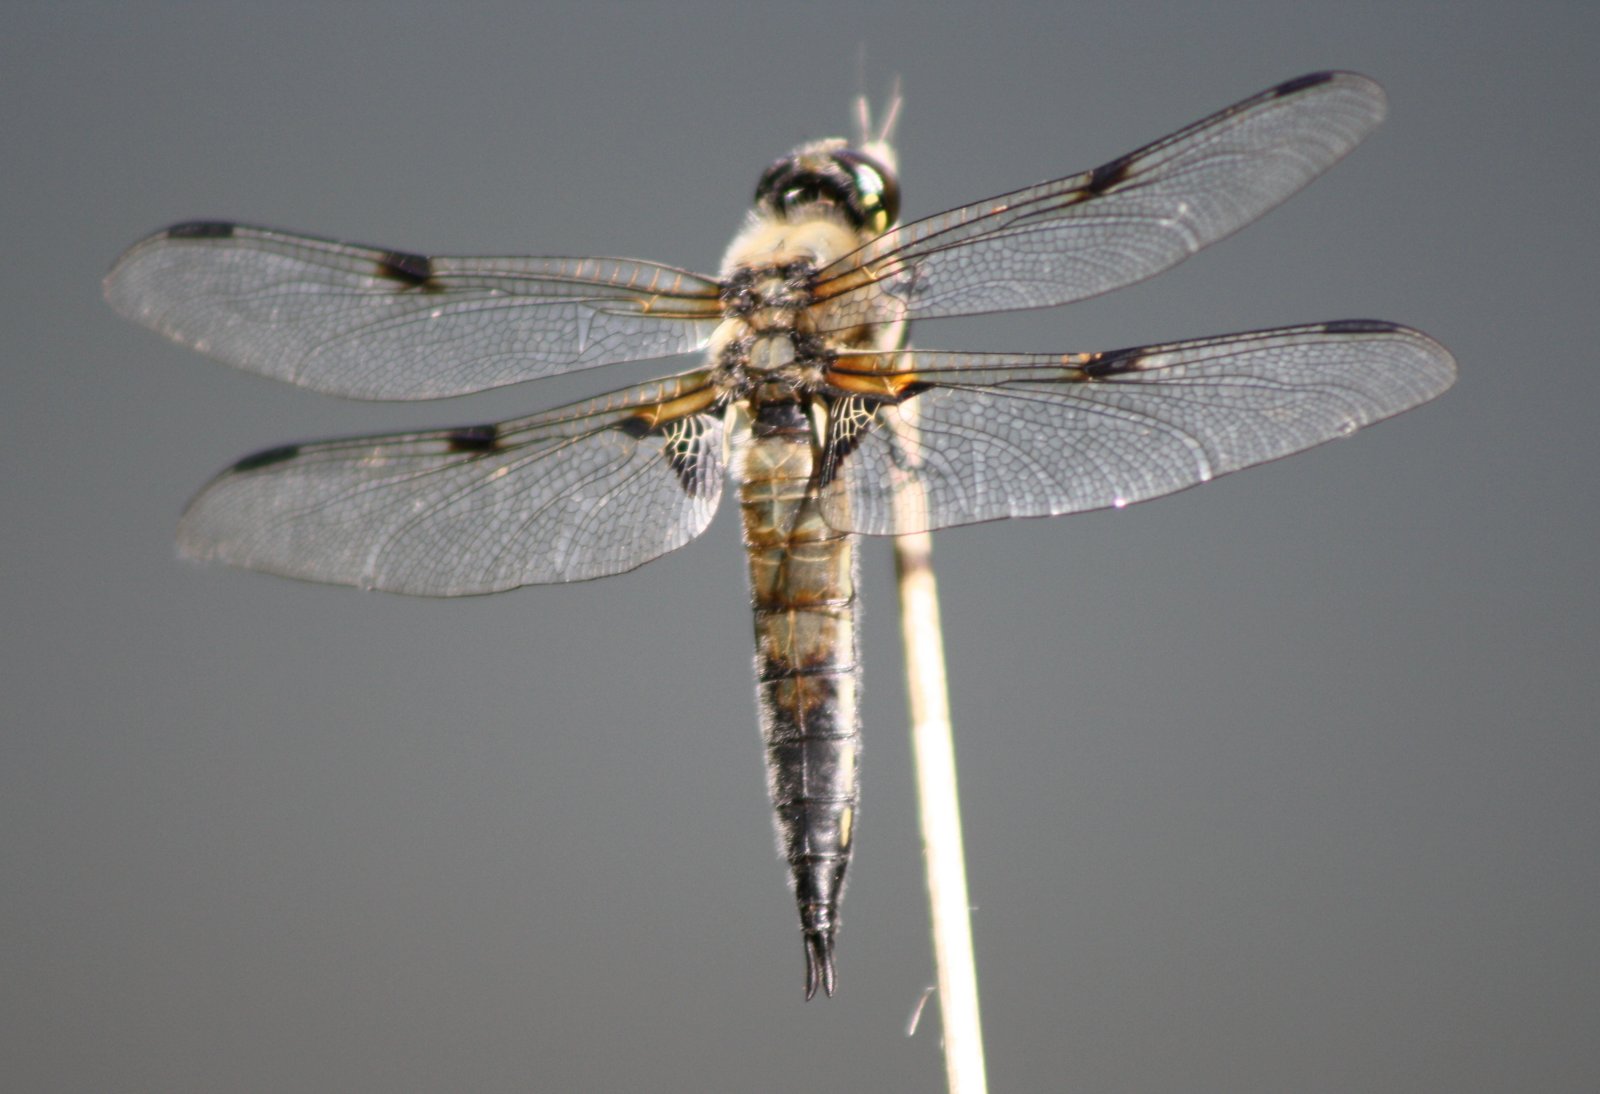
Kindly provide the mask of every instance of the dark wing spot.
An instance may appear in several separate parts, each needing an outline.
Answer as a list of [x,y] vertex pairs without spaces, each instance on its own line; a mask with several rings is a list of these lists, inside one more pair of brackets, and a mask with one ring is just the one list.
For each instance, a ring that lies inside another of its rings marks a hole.
[[[707,449],[705,423],[713,419],[705,413],[671,420],[664,425],[652,426],[646,418],[632,416],[619,421],[612,427],[637,441],[656,436],[661,439],[663,456],[676,475],[685,493],[692,497],[702,497],[716,486],[710,479],[715,472],[715,454]],[[713,415],[721,409],[717,405],[708,414]]]
[[1355,319],[1329,321],[1321,327],[1327,334],[1370,334],[1393,333],[1403,329],[1399,324],[1383,320]]
[[267,449],[247,456],[237,461],[230,469],[234,472],[250,472],[293,459],[300,453],[301,446],[297,444],[290,444]]
[[1131,156],[1124,156],[1093,169],[1085,188],[1092,195],[1103,195],[1127,179],[1133,161]]
[[[932,389],[935,385],[925,381],[913,381],[900,388],[893,398],[850,395],[827,402],[828,435],[818,470],[818,489],[828,487],[838,476],[840,467],[866,435],[882,424],[877,411],[884,405],[903,405],[920,394]],[[892,433],[888,440],[893,447]]]
[[677,476],[685,493],[692,497],[702,497],[715,490],[716,484],[711,481],[715,471],[714,452],[708,451],[706,427],[707,418],[701,414],[674,420],[664,431],[664,455]]
[[231,238],[236,227],[232,222],[218,221],[194,221],[174,225],[166,230],[165,234],[168,239],[212,239]]
[[410,288],[430,288],[429,283],[433,275],[431,259],[424,255],[389,250],[380,256],[376,265],[376,273],[378,277],[396,281]]
[[1082,366],[1082,373],[1092,381],[1139,370],[1143,361],[1142,352],[1137,350],[1118,350],[1095,354],[1090,362]]
[[[818,488],[825,488],[837,478],[842,463],[858,445],[862,437],[874,424],[878,402],[858,395],[851,395],[827,401],[828,436],[818,471]],[[898,400],[903,402],[907,395]]]
[[1335,73],[1324,71],[1309,74],[1284,82],[1273,89],[1273,93],[1278,97],[1284,97],[1317,85],[1329,82],[1334,78]]
[[453,430],[447,435],[446,439],[449,450],[454,453],[480,454],[496,450],[499,440],[498,426],[494,424],[463,427]]
[[615,428],[636,440],[642,439],[650,434],[654,428],[646,419],[638,417],[628,417],[617,422]]

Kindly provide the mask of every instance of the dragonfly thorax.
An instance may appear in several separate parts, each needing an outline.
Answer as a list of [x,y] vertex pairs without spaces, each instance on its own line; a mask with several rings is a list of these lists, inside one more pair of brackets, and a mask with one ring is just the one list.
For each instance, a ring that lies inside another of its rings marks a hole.
[[814,299],[813,285],[816,266],[808,254],[792,261],[756,266],[736,266],[723,283],[722,301],[728,315],[759,331],[796,329],[802,321],[803,314]]
[[817,390],[823,383],[822,374],[832,357],[823,341],[818,336],[787,330],[756,331],[730,320],[725,329],[728,335],[713,355],[718,387],[726,398],[760,403],[774,400],[789,401]]
[[816,250],[794,247],[796,233],[827,243],[829,235],[839,231],[837,226],[823,226],[822,233],[806,233],[805,226],[760,224],[760,238],[750,249],[749,257],[758,261],[733,266],[723,281],[722,300],[727,318],[711,340],[712,360],[722,375],[724,390],[741,393],[754,386],[777,382],[798,389],[813,380],[826,348],[814,327],[815,275],[818,268]]

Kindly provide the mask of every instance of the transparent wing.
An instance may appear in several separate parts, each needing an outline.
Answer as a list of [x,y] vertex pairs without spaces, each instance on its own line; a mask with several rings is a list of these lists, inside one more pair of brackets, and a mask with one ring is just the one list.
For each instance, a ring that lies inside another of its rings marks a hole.
[[850,329],[860,324],[1058,305],[1090,297],[1152,276],[1249,223],[1293,194],[1350,150],[1382,120],[1386,103],[1379,85],[1354,73],[1317,73],[1284,83],[1094,170],[964,206],[893,230],[823,272],[818,296],[831,299],[821,323],[826,330]]
[[712,518],[723,486],[723,417],[706,373],[695,371],[528,418],[492,425],[284,446],[246,458],[211,482],[192,502],[181,520],[178,545],[185,554],[293,577],[422,595],[451,596],[493,592],[526,584],[574,581],[627,571],[685,544],[703,531]]
[[721,316],[717,283],[686,271],[632,260],[552,258],[432,258],[221,222],[196,222],[174,226],[135,245],[118,260],[104,282],[105,297],[120,314],[230,365],[329,394],[366,399],[424,399],[458,395],[587,367],[673,355],[701,348]]
[[1382,321],[1353,320],[1254,332],[1107,352],[1061,356],[907,352],[842,355],[828,376],[843,394],[834,404],[824,461],[824,516],[837,529],[873,534],[908,532],[1003,518],[1055,515],[1131,503],[1187,488],[1230,471],[1300,451],[1432,399],[1453,383],[1456,365],[1446,349],[1420,332]]

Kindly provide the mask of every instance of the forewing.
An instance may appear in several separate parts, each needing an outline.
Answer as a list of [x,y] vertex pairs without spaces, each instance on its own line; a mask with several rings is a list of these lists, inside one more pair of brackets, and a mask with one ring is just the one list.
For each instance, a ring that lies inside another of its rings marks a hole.
[[723,421],[716,391],[699,371],[640,386],[540,415],[500,424],[285,446],[246,458],[214,480],[192,502],[180,522],[179,545],[184,554],[299,578],[421,595],[450,596],[486,593],[528,584],[574,581],[627,571],[681,546],[702,532],[712,518],[723,486]]
[[834,528],[872,534],[902,533],[1003,518],[1055,515],[1127,504],[1177,491],[1227,472],[1297,452],[1429,400],[1451,386],[1456,368],[1448,351],[1422,333],[1387,322],[1355,320],[1261,331],[1094,354],[1014,356],[916,352],[843,355],[829,374],[839,391],[824,457],[824,515]]
[[701,349],[721,316],[716,283],[679,269],[623,259],[429,257],[220,222],[196,222],[174,226],[135,245],[118,260],[104,281],[105,298],[120,314],[227,364],[325,393],[365,399],[424,399],[458,395],[587,367],[673,355]]
[[860,324],[1058,305],[1092,296],[1148,278],[1240,228],[1283,201],[1340,158],[1382,120],[1386,102],[1378,84],[1353,73],[1324,72],[1290,81],[1229,107],[1174,134],[1095,169],[958,208],[893,230],[824,271],[817,295],[829,301],[820,323],[827,329],[850,329]]

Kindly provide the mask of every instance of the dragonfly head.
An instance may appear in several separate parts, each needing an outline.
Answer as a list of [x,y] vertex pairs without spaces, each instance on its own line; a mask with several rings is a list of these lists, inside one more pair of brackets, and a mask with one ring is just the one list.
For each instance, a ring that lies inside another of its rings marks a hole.
[[757,208],[787,222],[817,214],[819,208],[840,213],[855,229],[876,236],[891,227],[899,216],[899,185],[894,171],[880,160],[838,138],[804,145],[775,163],[762,174],[755,193]]

